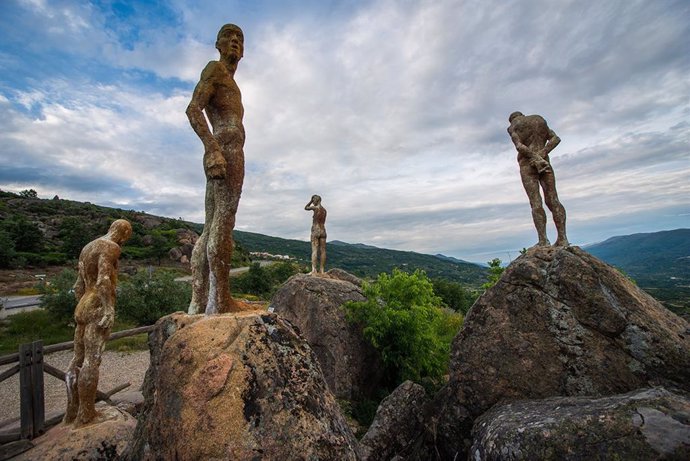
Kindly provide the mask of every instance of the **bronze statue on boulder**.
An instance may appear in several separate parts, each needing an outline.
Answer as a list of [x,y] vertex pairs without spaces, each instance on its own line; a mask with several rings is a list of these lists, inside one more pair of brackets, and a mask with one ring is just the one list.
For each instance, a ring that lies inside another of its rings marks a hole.
[[[218,33],[216,47],[220,53],[220,60],[209,62],[202,72],[186,112],[192,127],[204,145],[205,152],[203,158],[204,169],[207,179],[205,202],[205,223],[203,232],[195,245],[191,260],[193,293],[189,308],[190,315],[202,312],[209,314],[238,311],[242,308],[231,298],[229,282],[229,275],[233,246],[233,230],[244,178],[244,152],[245,133],[242,121],[244,112],[240,91],[234,79],[234,75],[239,61],[243,57],[244,39],[242,30],[234,24],[225,24]],[[209,128],[204,112],[213,130]]]
[[546,232],[546,215],[543,208],[540,187],[543,191],[546,205],[552,213],[557,231],[557,239],[554,246],[569,246],[566,234],[566,212],[558,198],[555,181],[555,176],[549,160],[549,154],[560,142],[560,138],[548,126],[544,118],[538,115],[530,115],[526,116],[520,112],[513,112],[509,117],[510,126],[508,132],[518,152],[518,160],[522,182],[529,199],[534,223],[537,230],[539,240],[536,246],[546,246],[550,244]]
[[74,337],[74,355],[66,374],[66,383],[68,398],[67,408],[63,421],[79,426],[89,423],[96,415],[95,404],[102,352],[114,321],[118,264],[121,251],[121,245],[129,239],[132,233],[132,228],[129,222],[121,218],[112,223],[107,234],[89,243],[82,249],[79,259],[77,280],[74,286],[74,290],[78,303],[76,307],[74,317],[76,325]]
[[[305,211],[313,210],[313,221],[311,231],[311,243],[312,255],[311,253],[312,269],[311,274],[323,274],[326,260],[326,240],[327,236],[325,226],[327,211],[321,204],[321,197],[318,195],[313,195],[310,201],[305,206]],[[320,260],[320,262],[317,271],[317,261]]]

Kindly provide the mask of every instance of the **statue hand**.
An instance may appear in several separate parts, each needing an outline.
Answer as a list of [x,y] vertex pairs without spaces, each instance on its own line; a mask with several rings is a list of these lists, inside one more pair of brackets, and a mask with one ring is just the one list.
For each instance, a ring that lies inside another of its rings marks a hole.
[[110,329],[112,326],[114,322],[114,313],[106,313],[106,315],[105,313],[99,322],[98,321],[98,326],[101,328],[106,329]]
[[544,158],[535,159],[533,163],[534,166],[540,174],[543,173],[549,172],[551,169],[551,167],[548,161],[547,162]]
[[225,177],[227,163],[222,154],[219,148],[205,152],[204,161],[204,167],[208,179],[221,179]]

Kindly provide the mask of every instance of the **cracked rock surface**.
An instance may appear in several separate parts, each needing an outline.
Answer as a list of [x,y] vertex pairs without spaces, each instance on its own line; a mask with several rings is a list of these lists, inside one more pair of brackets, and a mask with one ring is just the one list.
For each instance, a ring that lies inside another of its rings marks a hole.
[[476,420],[473,432],[474,442],[470,451],[470,460],[577,460],[594,459],[685,460],[690,459],[690,400],[686,396],[673,393],[662,388],[640,389],[624,394],[593,399],[584,397],[559,397],[533,401],[522,401],[495,407]]
[[349,301],[365,301],[360,287],[362,282],[354,276],[342,270],[331,270],[324,276],[314,276],[303,274],[298,274],[290,278],[276,293],[271,301],[272,310],[293,324],[309,344],[315,353],[329,387],[337,398],[348,400],[362,396],[370,396],[376,391],[382,368],[376,350],[364,339],[361,326],[354,325],[347,321],[343,304]]
[[249,312],[208,316],[177,313],[161,318],[150,336],[151,364],[144,385],[145,404],[132,441],[123,459],[140,460],[258,460],[323,459],[358,460],[356,439],[347,425],[333,396],[327,387],[314,353],[289,323],[272,313],[254,311]]
[[688,323],[665,308],[615,269],[577,247],[534,247],[514,261],[506,270],[497,284],[482,295],[468,313],[463,328],[452,344],[449,384],[436,397],[432,426],[435,448],[451,459],[458,453],[467,453],[473,420],[496,404],[523,399],[538,399],[556,396],[603,396],[624,393],[640,388],[663,385],[690,391],[690,332]]

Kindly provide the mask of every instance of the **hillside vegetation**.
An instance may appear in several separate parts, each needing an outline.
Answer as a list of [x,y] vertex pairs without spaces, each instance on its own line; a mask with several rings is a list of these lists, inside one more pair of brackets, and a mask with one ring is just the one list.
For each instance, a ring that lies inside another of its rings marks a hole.
[[639,286],[675,311],[681,313],[690,311],[690,228],[650,233],[643,233],[612,237],[603,242],[584,247],[585,250],[608,263],[617,267],[636,281]]
[[[59,199],[39,199],[30,190],[17,194],[0,191],[0,252],[0,267],[9,268],[73,264],[83,246],[95,237],[106,233],[109,225],[115,219],[124,218],[132,223],[134,232],[132,238],[123,246],[123,259],[159,264],[166,261],[169,250],[177,245],[178,230],[202,231],[204,225],[177,219],[160,217],[137,211],[99,206],[90,203]],[[411,273],[420,268],[432,279],[442,278],[476,289],[486,280],[486,268],[470,263],[412,252],[382,249],[365,245],[337,242],[328,246],[328,268],[338,267],[361,277],[375,278],[382,272],[391,272],[395,267]],[[250,232],[234,231],[236,247],[233,257],[233,266],[247,266],[250,260],[248,252],[266,252],[276,255],[289,255],[305,265],[310,261],[311,248],[309,242],[279,238]],[[309,234],[307,222],[304,233]]]

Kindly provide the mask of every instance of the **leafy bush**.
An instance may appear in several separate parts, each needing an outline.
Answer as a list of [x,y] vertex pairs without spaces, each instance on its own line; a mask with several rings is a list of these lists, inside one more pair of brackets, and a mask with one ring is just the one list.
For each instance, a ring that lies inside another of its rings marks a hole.
[[408,379],[419,382],[440,380],[447,371],[449,358],[450,344],[462,323],[462,315],[442,308],[442,301],[434,292],[432,285],[424,272],[417,270],[412,275],[395,269],[391,275],[382,273],[373,284],[364,283],[363,290],[367,300],[362,302],[352,302],[345,304],[349,320],[362,324],[364,337],[378,350],[391,381],[387,384],[393,387]]
[[495,285],[501,277],[506,268],[501,266],[502,262],[499,258],[494,258],[493,260],[488,262],[489,268],[487,278],[487,282],[481,285],[484,290],[485,290]]
[[476,292],[466,289],[458,283],[449,281],[444,279],[436,278],[431,281],[434,289],[434,293],[441,298],[445,306],[457,312],[461,312],[464,316],[466,314],[478,296]]
[[154,323],[161,317],[170,313],[181,310],[186,311],[191,299],[191,285],[181,282],[176,282],[173,274],[161,270],[150,275],[145,270],[140,272],[119,284],[116,308],[116,315],[120,318],[131,321],[139,325],[149,325]]
[[40,287],[40,291],[42,295],[40,306],[50,313],[56,319],[65,324],[69,323],[72,321],[77,301],[73,290],[73,286],[77,277],[76,271],[69,269],[65,269]]
[[267,300],[277,289],[283,283],[290,277],[299,272],[299,267],[293,263],[287,262],[280,262],[264,267],[257,263],[253,263],[247,272],[231,280],[231,288],[234,293],[254,295]]

